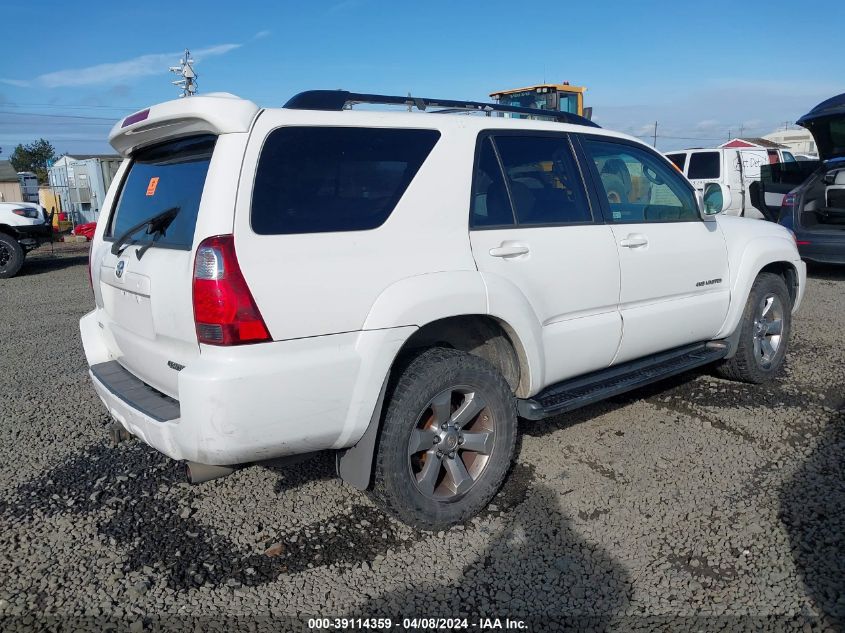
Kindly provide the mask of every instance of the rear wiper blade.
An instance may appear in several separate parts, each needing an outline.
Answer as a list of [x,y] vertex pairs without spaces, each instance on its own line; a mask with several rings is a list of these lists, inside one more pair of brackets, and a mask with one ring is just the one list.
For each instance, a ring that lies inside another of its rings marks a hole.
[[121,247],[125,245],[129,238],[143,228],[146,228],[148,234],[155,234],[154,240],[163,233],[182,208],[179,206],[174,206],[156,214],[133,226],[128,229],[117,238],[115,240],[111,248],[111,254],[118,255],[121,251]]

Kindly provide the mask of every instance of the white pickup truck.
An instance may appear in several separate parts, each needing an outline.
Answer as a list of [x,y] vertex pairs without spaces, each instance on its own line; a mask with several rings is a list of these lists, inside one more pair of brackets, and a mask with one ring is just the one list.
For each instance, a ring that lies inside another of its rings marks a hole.
[[[221,476],[249,463],[323,450],[336,450],[339,476],[373,496],[392,515],[421,528],[438,529],[467,519],[486,505],[503,482],[513,457],[518,417],[533,420],[561,413],[707,363],[735,379],[762,383],[783,365],[793,313],[801,302],[807,276],[791,233],[778,225],[722,215],[726,204],[720,184],[711,184],[701,197],[665,158],[634,138],[605,130],[574,115],[479,103],[312,90],[296,96],[284,108],[265,109],[230,95],[198,96],[156,105],[118,122],[109,141],[127,159],[107,196],[92,245],[91,272],[96,308],[80,320],[82,338],[95,390],[122,429],[176,460],[186,460],[192,482]],[[417,112],[351,109],[357,103],[397,105]]]
[[0,279],[10,278],[18,274],[24,262],[27,253],[50,240],[52,233],[52,228],[45,210],[39,204],[24,202],[0,202]]

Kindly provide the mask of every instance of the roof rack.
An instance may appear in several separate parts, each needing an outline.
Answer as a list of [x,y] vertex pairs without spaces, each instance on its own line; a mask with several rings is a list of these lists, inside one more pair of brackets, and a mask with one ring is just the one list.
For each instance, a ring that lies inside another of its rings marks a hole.
[[595,127],[600,127],[595,123],[581,116],[570,113],[481,102],[440,99],[418,97],[355,93],[343,90],[312,90],[302,92],[292,97],[283,107],[287,109],[337,111],[348,109],[357,104],[398,105],[425,111],[431,108],[442,108],[442,110],[434,110],[433,113],[482,112],[489,116],[494,112],[519,114],[552,119],[558,122]]

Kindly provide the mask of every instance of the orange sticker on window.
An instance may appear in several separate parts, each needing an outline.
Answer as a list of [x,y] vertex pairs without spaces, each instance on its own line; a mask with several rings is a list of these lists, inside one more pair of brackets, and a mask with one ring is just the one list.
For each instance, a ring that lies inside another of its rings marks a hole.
[[146,192],[146,196],[154,196],[159,180],[159,176],[150,178]]

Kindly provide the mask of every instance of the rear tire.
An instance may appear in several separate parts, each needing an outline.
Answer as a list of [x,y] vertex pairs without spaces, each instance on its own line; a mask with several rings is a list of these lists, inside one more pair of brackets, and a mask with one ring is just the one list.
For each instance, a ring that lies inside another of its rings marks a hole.
[[379,439],[371,498],[388,513],[411,526],[428,530],[439,530],[466,521],[486,506],[501,487],[513,458],[517,428],[516,401],[501,373],[484,359],[454,349],[432,348],[423,352],[403,367],[399,368]]
[[23,263],[25,257],[25,253],[18,242],[8,234],[0,233],[0,279],[9,278],[15,276],[19,271]]
[[741,331],[736,352],[732,358],[724,362],[717,370],[719,374],[728,379],[756,384],[760,384],[772,379],[782,367],[787,350],[791,327],[792,301],[784,279],[778,275],[771,273],[761,273],[754,282],[739,326]]

